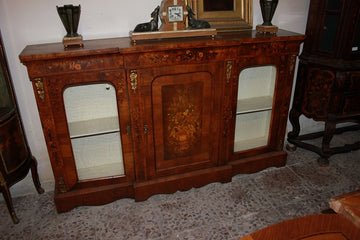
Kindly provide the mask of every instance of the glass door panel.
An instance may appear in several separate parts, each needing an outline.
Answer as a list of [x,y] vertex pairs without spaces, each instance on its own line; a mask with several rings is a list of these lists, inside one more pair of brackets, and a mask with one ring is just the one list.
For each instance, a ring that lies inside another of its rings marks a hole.
[[342,6],[342,0],[328,0],[327,6],[327,10],[340,10]]
[[276,77],[276,70],[275,66],[261,66],[248,68],[241,71],[239,76],[236,119],[235,127],[234,146],[234,152],[237,152],[267,145],[268,141],[272,112],[273,100],[273,96]]
[[5,62],[1,62],[0,67],[0,117],[5,115],[14,109],[14,104],[11,97],[10,92],[10,88],[8,84],[9,79],[8,78],[7,73],[5,69]]
[[325,21],[321,37],[320,48],[320,50],[332,52],[334,48],[337,32],[338,25],[340,17],[339,14],[330,12],[332,13],[330,13],[326,14]]
[[114,86],[108,83],[102,83],[100,84],[94,84],[74,86],[66,88],[63,94],[66,115],[68,124],[72,147],[78,174],[79,180],[90,179],[110,176],[123,175],[124,169],[120,131],[116,97],[116,92]]
[[328,0],[327,7],[325,13],[325,18],[320,41],[320,45],[319,49],[323,51],[332,52],[333,52],[335,45],[336,38],[339,24],[342,5],[342,1],[338,0]]
[[359,21],[357,21],[357,25],[355,34],[355,38],[352,46],[352,52],[355,53],[359,53],[360,51],[360,22],[359,24],[360,18],[360,12],[359,15]]

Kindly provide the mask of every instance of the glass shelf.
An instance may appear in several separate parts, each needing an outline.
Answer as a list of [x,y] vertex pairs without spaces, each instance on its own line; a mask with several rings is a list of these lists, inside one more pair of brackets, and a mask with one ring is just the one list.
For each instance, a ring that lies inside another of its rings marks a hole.
[[83,168],[78,169],[78,176],[81,181],[81,179],[100,178],[106,176],[114,176],[123,175],[124,171],[122,165],[115,163],[111,163],[113,164],[105,164],[98,166]]
[[241,151],[249,149],[252,149],[258,147],[264,146],[266,145],[268,140],[266,136],[262,137],[250,139],[238,141],[237,140],[234,144],[234,148],[235,152]]
[[273,97],[269,96],[265,96],[263,97],[257,97],[245,99],[238,100],[237,105],[237,110],[236,114],[242,114],[256,112],[268,110],[271,110],[272,108],[273,101]]
[[119,132],[115,133],[94,136],[90,136],[81,138],[76,138],[71,140],[75,160],[78,174],[79,180],[91,179],[96,178],[111,176],[122,175],[124,174],[124,169],[122,161],[122,150]]
[[268,145],[267,144],[272,110],[268,110],[266,111],[261,111],[252,113],[244,114],[237,115],[236,118],[234,146],[234,151],[236,152],[254,148]]
[[116,116],[112,117],[103,118],[87,120],[83,121],[71,122],[68,123],[70,135],[70,139],[97,135],[110,133],[119,132],[120,130],[118,122],[118,118],[119,117]]

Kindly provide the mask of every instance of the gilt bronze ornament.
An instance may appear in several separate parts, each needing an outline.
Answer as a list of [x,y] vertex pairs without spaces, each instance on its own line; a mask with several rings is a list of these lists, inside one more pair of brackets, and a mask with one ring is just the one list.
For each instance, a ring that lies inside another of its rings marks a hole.
[[83,47],[82,35],[78,34],[77,32],[80,16],[81,9],[80,5],[78,6],[69,5],[65,5],[61,7],[57,7],[57,11],[64,26],[67,33],[64,37],[63,39],[63,43],[65,48],[72,47]]

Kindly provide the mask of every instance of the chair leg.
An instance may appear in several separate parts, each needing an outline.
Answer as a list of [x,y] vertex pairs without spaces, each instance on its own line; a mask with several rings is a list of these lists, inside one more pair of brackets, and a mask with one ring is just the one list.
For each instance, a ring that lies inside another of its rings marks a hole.
[[329,158],[331,155],[330,143],[334,135],[336,127],[336,118],[334,115],[330,114],[328,115],[328,119],[325,124],[325,129],[323,139],[322,141],[321,154],[320,158],[318,159],[318,163],[323,166],[325,166],[329,165]]
[[32,156],[31,170],[33,182],[38,193],[40,194],[44,193],[44,189],[41,186],[37,169],[37,160]]
[[5,200],[8,210],[11,216],[12,220],[14,223],[15,224],[19,223],[19,220],[16,215],[13,204],[9,190],[9,189],[5,181],[1,181],[0,188],[3,194],[3,196]]

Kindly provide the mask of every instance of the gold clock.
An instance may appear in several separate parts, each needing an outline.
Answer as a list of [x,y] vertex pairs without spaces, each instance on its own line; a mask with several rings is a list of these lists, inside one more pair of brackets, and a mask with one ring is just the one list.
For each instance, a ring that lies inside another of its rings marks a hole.
[[186,7],[186,1],[184,0],[163,0],[161,3],[160,7],[160,11],[161,27],[160,25],[159,31],[169,31],[186,30],[187,26],[186,25],[187,12]]

